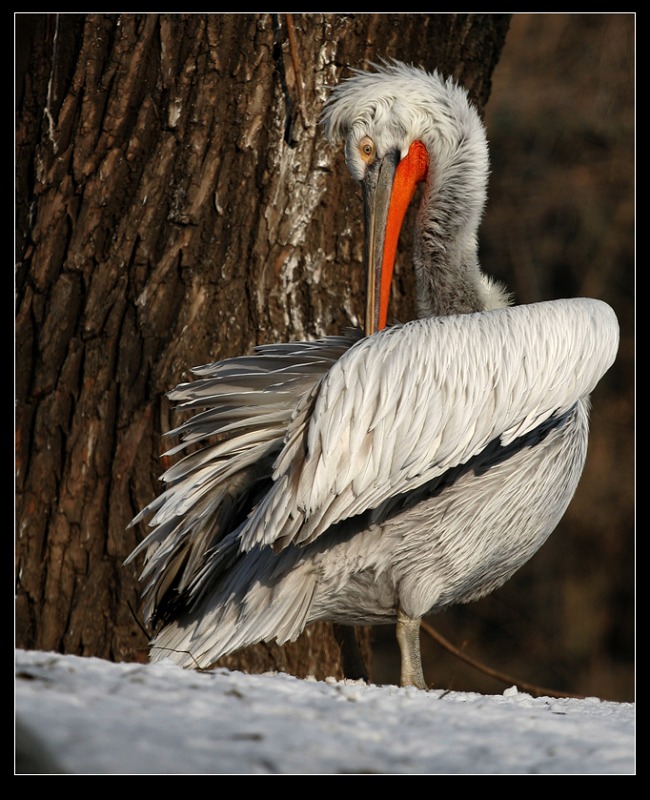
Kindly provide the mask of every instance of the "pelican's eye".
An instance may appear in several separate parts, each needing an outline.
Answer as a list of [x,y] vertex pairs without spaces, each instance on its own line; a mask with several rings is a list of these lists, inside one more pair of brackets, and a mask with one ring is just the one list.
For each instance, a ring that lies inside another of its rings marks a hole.
[[365,136],[360,141],[358,145],[359,152],[362,159],[367,166],[375,160],[376,152],[375,144],[369,137]]

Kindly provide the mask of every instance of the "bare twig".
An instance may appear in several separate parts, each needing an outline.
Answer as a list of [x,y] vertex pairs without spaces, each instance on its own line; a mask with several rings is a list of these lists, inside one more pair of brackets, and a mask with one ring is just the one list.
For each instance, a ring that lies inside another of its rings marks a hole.
[[499,672],[487,666],[467,655],[441,635],[436,629],[423,620],[421,626],[424,631],[442,647],[456,657],[475,669],[496,679],[508,685],[515,685],[519,689],[527,692],[536,696],[546,696],[560,698],[567,698],[584,699],[584,695],[571,694],[537,686],[517,679],[504,673]]

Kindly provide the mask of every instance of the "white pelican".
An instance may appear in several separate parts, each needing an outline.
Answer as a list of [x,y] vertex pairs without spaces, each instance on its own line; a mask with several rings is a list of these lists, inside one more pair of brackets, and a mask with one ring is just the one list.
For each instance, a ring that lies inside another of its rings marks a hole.
[[[309,624],[322,619],[353,626],[396,622],[403,684],[426,688],[418,646],[422,615],[482,597],[501,585],[538,550],[559,522],[577,487],[587,449],[589,394],[616,358],[619,325],[611,308],[600,300],[572,299],[509,307],[506,293],[480,271],[476,237],[486,195],[488,152],[484,127],[462,88],[436,74],[396,62],[355,74],[334,89],[323,116],[330,138],[346,137],[346,162],[362,188],[366,214],[367,305],[366,336],[353,332],[316,341],[258,347],[254,354],[200,367],[195,381],[177,387],[169,396],[196,414],[175,430],[182,442],[169,453],[186,453],[163,477],[168,488],[133,520],[149,517],[153,530],[131,555],[146,554],[143,574],[146,617],[161,627],[151,645],[152,660],[170,657],[187,667],[209,667],[220,657],[260,641],[293,641]],[[424,184],[415,231],[414,258],[420,319],[385,329],[391,274],[402,216],[418,182]]]

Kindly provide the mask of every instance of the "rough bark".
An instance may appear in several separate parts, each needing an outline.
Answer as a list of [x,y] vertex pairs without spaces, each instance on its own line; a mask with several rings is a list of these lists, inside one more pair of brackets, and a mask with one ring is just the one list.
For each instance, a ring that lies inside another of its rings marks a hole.
[[[342,152],[324,141],[318,121],[328,88],[355,68],[384,57],[396,57],[453,74],[465,84],[481,109],[489,96],[491,75],[505,38],[509,18],[495,15],[183,14],[60,15],[17,16],[16,486],[17,646],[124,660],[146,658],[146,638],[137,621],[137,568],[124,569],[123,561],[145,531],[127,527],[134,514],[158,492],[160,434],[174,425],[164,394],[187,376],[191,366],[248,351],[254,344],[333,333],[359,321],[363,312],[360,197],[343,164]],[[227,661],[230,666],[257,671],[271,668],[321,676],[338,673],[338,649],[329,626],[319,624],[287,648],[257,647]],[[397,304],[402,319],[411,315],[404,288]]]

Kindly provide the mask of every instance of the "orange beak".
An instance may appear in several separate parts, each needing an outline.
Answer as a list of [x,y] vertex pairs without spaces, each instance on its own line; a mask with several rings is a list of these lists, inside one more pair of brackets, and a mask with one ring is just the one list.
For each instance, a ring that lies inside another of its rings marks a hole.
[[369,168],[362,184],[365,217],[366,304],[365,333],[369,335],[386,327],[391,285],[399,235],[406,212],[415,192],[417,185],[425,179],[429,168],[429,156],[421,141],[411,143],[408,154],[400,160],[398,151],[392,151]]

